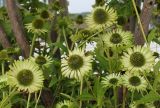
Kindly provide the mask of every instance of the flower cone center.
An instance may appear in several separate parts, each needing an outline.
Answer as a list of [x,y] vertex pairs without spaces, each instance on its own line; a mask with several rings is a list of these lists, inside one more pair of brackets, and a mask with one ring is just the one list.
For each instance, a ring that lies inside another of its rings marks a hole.
[[144,104],[139,104],[138,103],[137,108],[146,108],[148,107]]
[[106,12],[106,10],[102,9],[96,9],[93,14],[93,18],[96,23],[99,24],[105,24],[108,18],[108,16]]
[[142,83],[141,82],[140,78],[136,76],[132,76],[129,80],[129,83],[133,86],[138,86]]
[[110,40],[113,44],[117,44],[122,42],[122,38],[118,33],[114,33],[114,35],[113,33],[110,39]]
[[63,105],[62,108],[70,108],[66,105]]
[[32,22],[32,26],[36,29],[42,29],[44,25],[44,21],[41,19],[36,19]]
[[144,65],[145,63],[145,59],[144,55],[139,52],[134,52],[130,57],[130,61],[132,65],[136,67],[140,67]]
[[116,85],[118,83],[118,79],[117,78],[113,78],[109,80],[109,84],[110,83],[114,85]]
[[18,81],[21,85],[26,86],[30,85],[33,81],[33,75],[32,71],[25,69],[23,70],[22,70],[18,73],[17,78]]
[[70,68],[76,70],[81,68],[83,64],[83,58],[81,56],[77,55],[73,55],[69,57],[68,60],[68,64]]
[[48,11],[44,10],[43,10],[40,15],[41,17],[45,19],[49,18],[49,14]]
[[46,57],[40,56],[38,56],[35,60],[36,63],[40,65],[42,65],[46,63],[47,62],[45,58]]

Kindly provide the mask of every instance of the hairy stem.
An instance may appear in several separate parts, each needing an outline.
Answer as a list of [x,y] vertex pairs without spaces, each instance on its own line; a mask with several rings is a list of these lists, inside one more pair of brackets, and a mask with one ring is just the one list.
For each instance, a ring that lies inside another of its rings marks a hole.
[[31,95],[31,93],[29,93],[27,103],[27,107],[25,108],[29,108],[30,101]]
[[[83,87],[83,78],[81,78],[80,87],[80,97],[82,95]],[[82,108],[82,100],[80,100],[80,103],[79,108]]]
[[69,48],[66,36],[65,29],[63,27],[63,34],[66,46],[68,51],[69,51]]
[[35,108],[37,108],[37,105],[39,101],[41,94],[42,90],[40,90],[38,97],[36,100]]
[[141,20],[140,19],[140,15],[139,17],[138,11],[136,5],[135,0],[132,0],[132,2],[134,9],[135,10],[138,21],[142,34],[143,37],[146,43],[147,43],[147,41],[144,30],[142,24]]
[[117,108],[117,95],[118,97],[117,92],[117,88],[115,87],[113,88],[114,94],[114,100],[115,108]]
[[29,56],[32,56],[34,46],[36,38],[38,37],[34,34],[34,36],[32,40],[32,43],[30,52]]
[[126,94],[126,89],[127,88],[123,87],[123,99],[122,108],[125,108]]

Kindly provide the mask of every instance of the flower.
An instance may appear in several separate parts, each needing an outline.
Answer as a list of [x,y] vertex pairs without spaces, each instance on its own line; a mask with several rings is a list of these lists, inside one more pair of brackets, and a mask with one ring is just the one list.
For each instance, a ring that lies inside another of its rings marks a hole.
[[51,14],[52,13],[47,10],[41,10],[40,15],[41,18],[45,19],[49,19],[53,17],[53,15]]
[[7,74],[8,79],[8,83],[10,86],[14,86],[18,88],[19,91],[26,91],[30,93],[35,92],[41,89],[42,89],[43,85],[43,81],[44,79],[42,71],[41,71],[37,65],[38,64],[36,64],[31,61],[27,59],[28,60],[20,61],[16,61],[10,66],[10,70]]
[[103,87],[115,87],[120,86],[120,74],[116,74],[114,73],[112,74],[111,74],[107,76],[104,78],[103,77],[102,83]]
[[31,33],[36,34],[40,35],[46,33],[47,31],[48,30],[44,29],[44,20],[40,18],[33,20],[32,23],[25,24],[26,29],[28,29],[28,32],[33,32]]
[[155,58],[154,57],[152,53],[149,48],[145,47],[137,46],[132,49],[133,48],[131,48],[126,51],[128,52],[123,54],[125,55],[122,57],[122,64],[123,64],[125,69],[131,72],[144,72],[151,69],[153,66]]
[[84,76],[89,73],[89,72],[92,68],[91,61],[92,63],[92,56],[88,55],[89,56],[85,56],[85,55],[83,47],[82,49],[75,48],[77,49],[72,50],[74,51],[69,51],[69,53],[68,57],[62,59],[61,67],[62,75],[66,77],[78,79],[80,79]]
[[116,30],[108,32],[102,36],[102,38],[104,42],[107,47],[115,47],[115,46],[119,47],[123,47],[125,44],[125,46],[129,46],[132,45],[132,37],[133,37],[131,33],[132,32],[126,31],[124,31],[120,29],[116,29]]
[[146,90],[147,85],[148,85],[145,79],[142,77],[138,75],[134,75],[128,74],[129,75],[125,74],[122,78],[122,84],[127,87],[130,91],[135,91],[135,90],[139,91],[143,91]]
[[110,6],[105,7],[97,6],[99,7],[95,7],[92,11],[91,14],[88,15],[86,19],[86,23],[90,29],[97,30],[98,30],[104,27],[109,27],[115,23],[117,18],[117,14],[115,10],[114,9],[109,7]]
[[77,105],[73,103],[74,102],[67,100],[62,101],[64,102],[58,102],[60,103],[56,104],[56,108],[77,108]]
[[155,108],[155,106],[151,103],[137,103],[133,102],[130,106],[130,108]]
[[83,24],[84,20],[82,15],[78,15],[75,20],[76,23],[79,24]]
[[46,55],[44,56],[39,55],[36,57],[31,57],[32,62],[33,61],[40,66],[46,66],[47,67],[51,65],[53,61],[51,57]]

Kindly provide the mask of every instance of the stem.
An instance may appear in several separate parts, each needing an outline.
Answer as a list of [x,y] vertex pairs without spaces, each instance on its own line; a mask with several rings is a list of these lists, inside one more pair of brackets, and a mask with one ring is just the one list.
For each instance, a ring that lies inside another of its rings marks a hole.
[[58,82],[56,83],[58,83],[56,87],[55,91],[53,95],[54,97],[52,102],[54,102],[56,98],[56,97],[59,93],[59,90],[61,86],[62,77],[61,74],[58,74],[59,76]]
[[[53,55],[54,55],[58,49],[58,46],[55,46],[53,50],[52,56]],[[58,37],[56,41],[56,43],[59,43],[60,41],[60,37],[62,36],[58,35]]]
[[34,36],[32,40],[32,43],[30,52],[29,56],[32,56],[33,49],[35,42],[35,41],[37,37],[34,33]]
[[146,43],[147,43],[147,41],[144,31],[141,21],[140,17],[137,10],[135,0],[132,0],[132,2],[134,9],[135,10],[138,21],[142,34],[143,37]]
[[37,108],[37,105],[39,101],[41,94],[42,90],[40,90],[38,97],[36,101],[35,108]]
[[108,70],[111,75],[112,72],[111,61],[110,62],[111,58],[109,52],[109,48],[106,52],[106,49],[105,52],[108,58],[109,70]]
[[[83,78],[81,78],[80,87],[80,97],[82,95],[83,87]],[[82,101],[80,99],[80,104],[79,108],[82,108]]]
[[115,108],[117,108],[117,96],[118,98],[117,93],[117,88],[115,87],[113,88],[114,94],[114,98]]
[[140,91],[141,95],[144,97],[143,93],[144,92]]
[[69,48],[67,40],[66,35],[64,28],[63,29],[63,34],[66,46],[68,51],[69,51]]
[[131,95],[131,103],[133,103],[134,93],[136,91],[133,91]]
[[28,96],[27,107],[25,108],[29,108],[30,100],[31,96],[30,92]]
[[80,47],[84,44],[90,39],[95,36],[101,32],[103,31],[98,31],[100,32],[97,32],[94,34],[90,36],[86,39],[85,40],[85,41],[78,45],[80,46],[77,47]]
[[[116,60],[116,65],[117,67],[118,61],[117,60],[119,59],[118,55],[119,57],[118,53],[118,49],[117,45],[115,49],[116,51],[115,50],[116,54],[115,52]],[[117,68],[115,68],[115,70],[113,71],[117,72]]]
[[35,92],[35,101],[37,101],[37,92]]
[[4,65],[4,60],[2,63],[2,74],[3,76],[5,72]]
[[122,108],[125,108],[126,94],[126,89],[123,85],[123,99]]
[[[4,60],[1,65],[2,65],[1,69],[2,67],[2,75],[6,74],[5,73],[4,64]],[[2,92],[3,95],[3,99],[5,96],[5,91],[3,91],[3,94]]]

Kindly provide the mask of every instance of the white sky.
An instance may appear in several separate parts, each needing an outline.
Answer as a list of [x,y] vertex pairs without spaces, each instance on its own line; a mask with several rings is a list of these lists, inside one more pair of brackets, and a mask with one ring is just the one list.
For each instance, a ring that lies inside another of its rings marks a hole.
[[92,7],[93,3],[94,5],[95,0],[68,0],[69,4],[69,8],[68,6],[69,10],[69,12],[72,13],[76,13],[87,12],[91,11]]

